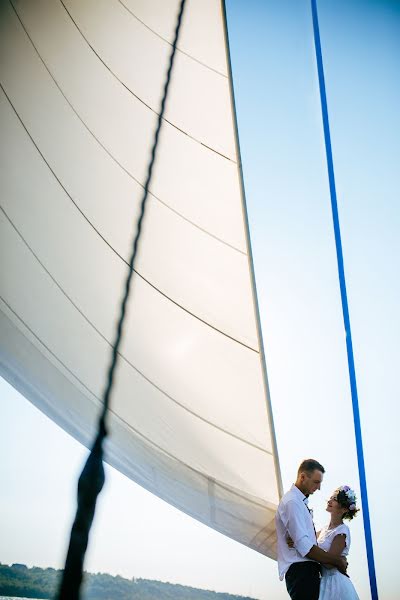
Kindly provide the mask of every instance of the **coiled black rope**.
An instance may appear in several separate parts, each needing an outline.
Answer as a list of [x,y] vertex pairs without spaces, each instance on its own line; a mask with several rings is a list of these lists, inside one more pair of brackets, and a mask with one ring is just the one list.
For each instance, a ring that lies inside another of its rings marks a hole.
[[175,32],[158,120],[141,203],[141,209],[134,238],[132,252],[121,307],[107,380],[107,384],[103,397],[103,408],[99,420],[98,431],[90,454],[80,476],[78,484],[78,498],[76,515],[72,528],[63,576],[58,594],[58,600],[79,600],[83,573],[83,566],[89,535],[95,512],[97,498],[102,489],[105,479],[103,463],[103,443],[107,434],[106,421],[122,337],[127,303],[130,293],[133,272],[138,249],[148,194],[149,186],[151,181],[161,127],[163,120],[180,29],[186,0],[181,0],[176,25]]

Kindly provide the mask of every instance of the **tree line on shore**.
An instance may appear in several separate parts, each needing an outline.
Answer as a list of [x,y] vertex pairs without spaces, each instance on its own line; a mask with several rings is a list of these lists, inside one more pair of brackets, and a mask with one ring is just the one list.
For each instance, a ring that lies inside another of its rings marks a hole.
[[[126,579],[120,576],[114,576],[102,573],[93,574],[85,572],[82,593],[83,600],[216,600],[252,600],[247,597],[198,589],[186,586],[139,578]],[[44,569],[37,567],[29,568],[25,565],[16,563],[10,566],[0,563],[0,596],[11,596],[29,598],[51,599],[55,598],[62,571],[51,568]]]

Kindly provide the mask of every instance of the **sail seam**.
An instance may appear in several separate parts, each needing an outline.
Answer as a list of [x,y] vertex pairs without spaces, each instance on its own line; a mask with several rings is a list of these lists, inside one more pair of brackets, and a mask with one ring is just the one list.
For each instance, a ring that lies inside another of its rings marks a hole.
[[[266,526],[259,530],[257,534],[249,541],[249,546],[257,549],[264,545],[271,539],[274,541],[276,538],[276,529],[274,519],[272,519]],[[265,537],[263,537],[261,542],[257,542],[257,537],[258,539],[263,532],[267,533]],[[274,509],[274,513],[277,508]]]
[[[9,98],[3,86],[0,81],[0,86],[21,123],[38,152],[54,177],[78,211],[90,226],[103,241],[120,259],[125,264],[129,266],[128,262],[123,257],[106,239],[96,228],[92,223],[69,193],[55,173],[36,144],[19,115]],[[191,316],[215,331],[220,334],[253,352],[258,353],[258,350],[252,347],[223,331],[205,320],[180,304],[175,300],[166,294],[141,274],[138,270],[134,269],[134,272],[145,282],[167,300]]]
[[[40,60],[63,97],[79,120],[88,132],[113,161],[136,183],[142,188],[144,188],[143,184],[125,167],[118,160],[106,147],[93,132],[79,114],[68,98],[52,73],[50,69],[42,57],[14,6],[11,0],[9,0],[12,7],[24,31]],[[204,228],[199,225],[182,214],[152,192],[148,191],[150,195],[168,209],[182,219],[212,238],[241,254],[246,256],[246,252],[243,251]],[[212,149],[200,141],[199,143],[209,149]],[[186,135],[186,132],[179,130]],[[213,150],[217,154],[221,153]],[[166,118],[165,120],[172,125]],[[227,157],[221,154],[223,158]]]
[[[155,31],[136,15],[126,6],[122,0],[117,1],[123,6],[126,11],[146,28],[156,36],[162,40],[167,44],[172,45],[169,40],[165,38],[160,34]],[[227,79],[227,75],[226,75],[217,69],[214,68],[202,61],[194,57],[194,56],[178,47],[177,46],[177,51],[191,59],[199,64],[221,76]]]
[[[103,406],[103,401],[54,353],[29,326],[24,320],[9,304],[1,294],[0,299],[35,338],[62,366],[87,392]],[[130,429],[163,452],[193,470],[204,476],[204,474],[185,463],[164,449],[155,442],[137,430],[129,423],[116,413],[109,406],[108,411],[110,412]],[[221,431],[243,443],[252,447],[256,450],[272,457],[272,453],[266,449],[255,445],[248,441],[220,428],[212,423],[207,423],[212,427]]]
[[[159,113],[149,105],[119,78],[98,53],[85,36],[80,28],[65,5],[63,0],[59,0],[62,5],[82,37],[99,60],[116,80],[133,96],[158,117]],[[234,160],[211,147],[207,146],[194,136],[185,131],[184,131],[168,120],[169,124],[182,133],[186,135],[194,141],[199,144],[218,154],[230,162],[235,163]],[[161,117],[163,121],[166,121],[165,117]]]

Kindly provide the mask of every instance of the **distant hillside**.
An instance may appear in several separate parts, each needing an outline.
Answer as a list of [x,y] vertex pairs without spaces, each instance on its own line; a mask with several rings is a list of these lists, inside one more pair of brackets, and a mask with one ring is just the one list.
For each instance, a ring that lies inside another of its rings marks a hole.
[[[133,578],[132,580],[106,574],[96,574],[84,573],[83,600],[233,600],[253,600],[247,597],[202,590],[190,587],[151,580]],[[21,597],[50,599],[54,598],[62,571],[50,568],[44,569],[36,567],[29,568],[23,564],[4,565],[0,563],[0,595]]]

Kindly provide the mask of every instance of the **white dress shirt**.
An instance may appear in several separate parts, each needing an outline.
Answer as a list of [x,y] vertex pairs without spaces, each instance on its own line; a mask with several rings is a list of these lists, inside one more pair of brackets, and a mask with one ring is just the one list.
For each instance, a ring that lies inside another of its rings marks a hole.
[[[290,566],[294,563],[312,560],[305,557],[313,546],[317,544],[316,535],[311,513],[308,508],[307,504],[308,500],[300,490],[293,484],[291,489],[284,495],[278,507],[275,519],[277,532],[278,566],[280,579],[282,580]],[[294,543],[294,547],[290,548],[287,543],[286,535],[289,535]]]

